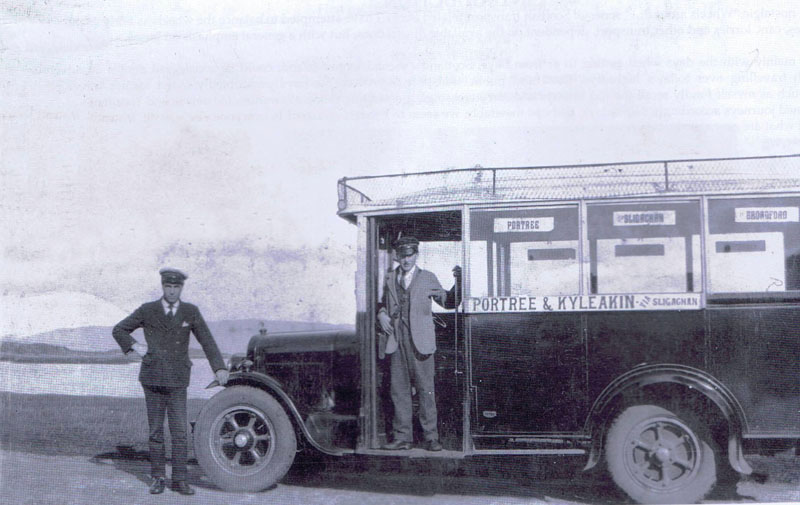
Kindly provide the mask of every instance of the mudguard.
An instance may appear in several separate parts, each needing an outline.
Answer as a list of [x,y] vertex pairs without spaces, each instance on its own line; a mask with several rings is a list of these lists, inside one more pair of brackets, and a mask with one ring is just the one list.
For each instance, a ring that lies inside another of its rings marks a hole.
[[[231,374],[225,387],[240,385],[244,385],[256,387],[265,391],[271,394],[286,408],[287,412],[294,420],[296,424],[307,441],[316,449],[326,454],[339,456],[340,455],[354,453],[353,449],[332,448],[321,443],[314,437],[302,417],[302,416],[295,403],[285,391],[281,383],[276,379],[268,375],[257,372],[249,371],[238,371]],[[220,385],[215,379],[207,388],[218,386]]]
[[752,474],[752,468],[743,457],[742,436],[748,429],[747,421],[742,407],[731,391],[710,374],[696,368],[675,364],[656,364],[652,365],[641,365],[618,377],[608,385],[595,401],[585,423],[584,430],[593,438],[589,458],[584,470],[592,469],[600,460],[605,435],[603,427],[609,420],[610,409],[615,398],[634,389],[640,389],[649,385],[664,383],[680,384],[697,391],[715,404],[728,423],[728,457],[731,467],[739,473],[747,475]]

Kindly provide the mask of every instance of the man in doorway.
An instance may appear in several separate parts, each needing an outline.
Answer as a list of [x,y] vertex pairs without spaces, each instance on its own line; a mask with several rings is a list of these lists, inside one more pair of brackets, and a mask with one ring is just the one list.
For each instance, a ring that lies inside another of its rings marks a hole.
[[[194,491],[187,482],[187,388],[189,384],[191,362],[188,352],[190,331],[201,345],[219,383],[224,386],[228,379],[228,371],[212,335],[197,307],[179,299],[187,275],[175,268],[164,268],[160,270],[163,295],[161,299],[144,304],[114,327],[112,335],[126,355],[134,355],[142,358],[139,380],[144,390],[149,429],[149,447],[152,481],[150,487],[150,494],[162,494],[165,488],[165,465],[164,418],[166,413],[172,438],[172,489],[183,495],[193,495]],[[146,346],[136,341],[130,334],[138,328],[143,328]]]
[[439,440],[434,385],[436,339],[431,310],[431,299],[447,309],[458,306],[460,299],[460,285],[461,269],[457,265],[453,270],[456,282],[450,291],[444,290],[434,274],[417,266],[419,241],[415,237],[406,236],[397,240],[394,245],[399,266],[385,275],[384,302],[377,316],[383,333],[381,353],[391,354],[390,390],[394,407],[393,430],[393,441],[383,447],[388,450],[411,450],[413,441],[412,385],[419,396],[419,418],[425,442],[423,447],[430,451],[441,451],[442,446]]

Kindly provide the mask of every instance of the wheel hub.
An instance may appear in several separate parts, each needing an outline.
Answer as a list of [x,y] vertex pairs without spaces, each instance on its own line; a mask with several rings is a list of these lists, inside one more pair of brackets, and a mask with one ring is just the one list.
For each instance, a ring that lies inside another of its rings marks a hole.
[[653,455],[656,460],[661,464],[669,461],[670,457],[670,450],[665,447],[660,447],[655,450]]
[[240,430],[234,437],[234,445],[239,449],[247,449],[252,443],[252,435],[244,430]]

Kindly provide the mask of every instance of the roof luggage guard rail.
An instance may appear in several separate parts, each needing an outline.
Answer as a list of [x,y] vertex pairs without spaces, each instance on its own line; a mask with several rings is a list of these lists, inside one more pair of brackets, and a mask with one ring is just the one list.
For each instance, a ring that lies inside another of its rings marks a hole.
[[561,200],[607,198],[667,194],[712,193],[735,193],[753,191],[795,191],[800,189],[800,154],[735,158],[715,158],[550,166],[485,168],[480,166],[433,171],[341,178],[338,183],[338,213],[346,217],[360,211],[392,208],[531,200]]

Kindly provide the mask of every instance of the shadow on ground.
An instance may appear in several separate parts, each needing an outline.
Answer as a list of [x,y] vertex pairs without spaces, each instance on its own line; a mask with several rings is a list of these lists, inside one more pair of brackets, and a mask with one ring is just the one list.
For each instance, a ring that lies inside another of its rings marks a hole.
[[[365,503],[382,503],[386,498],[401,503],[421,497],[460,497],[464,499],[486,497],[493,501],[516,498],[525,501],[607,505],[630,502],[601,471],[581,472],[581,458],[557,457],[538,458],[514,457],[470,457],[463,460],[350,456],[338,458],[314,453],[300,452],[289,472],[280,483],[284,490],[302,488],[312,493],[308,496],[336,496],[336,492],[370,493],[371,497],[364,496]],[[752,456],[751,461],[756,471],[753,475],[744,477],[730,475],[727,480],[720,481],[706,502],[740,503],[797,502],[800,497],[800,461],[792,452],[769,456]],[[118,445],[115,450],[98,454],[90,459],[96,465],[108,466],[133,476],[145,490],[150,481],[150,465],[147,450],[137,450],[132,446]],[[189,460],[189,483],[196,488],[221,492],[204,474],[194,458]],[[268,499],[271,489],[266,489],[264,499]]]
[[[137,450],[132,446],[121,445],[116,447],[117,451],[98,454],[90,459],[95,464],[104,466],[111,465],[117,470],[128,474],[136,478],[145,487],[149,487],[151,480],[150,462],[148,451],[144,450]],[[195,459],[190,459],[188,467],[188,482],[194,487],[217,490],[218,488],[211,483],[199,467]],[[169,478],[170,463],[168,458],[167,463],[167,475]],[[168,480],[168,486],[172,482]]]
[[567,458],[548,458],[536,460],[525,457],[473,457],[460,460],[436,459],[407,459],[370,456],[372,457],[322,458],[293,468],[283,481],[287,484],[400,495],[429,496],[440,495],[506,497],[604,504],[619,503],[624,500],[612,483],[604,480],[597,474],[580,472],[583,461]]
[[[576,464],[562,461],[534,462],[526,458],[471,458],[467,460],[427,459],[409,459],[353,456],[338,458],[301,452],[281,484],[299,487],[413,496],[432,496],[437,495],[511,497],[605,504],[619,503],[624,500],[612,484],[590,474],[584,475]],[[137,450],[130,446],[117,446],[117,451],[98,454],[91,459],[96,465],[113,465],[117,470],[132,475],[146,487],[150,482],[150,465],[147,451]],[[189,465],[189,483],[196,488],[218,490],[203,473],[193,458]]]
[[[316,454],[299,453],[297,459],[281,484],[312,489],[324,489],[421,497],[438,495],[504,497],[564,502],[603,504],[607,505],[629,502],[600,471],[585,472],[581,472],[581,461],[570,457],[530,458],[473,457],[462,460],[346,456],[339,458]],[[147,451],[120,445],[115,451],[98,454],[91,459],[96,465],[112,465],[118,470],[133,476],[145,487],[150,484],[150,465]],[[756,474],[738,481],[720,482],[708,500],[731,502],[759,501],[755,496],[749,496],[747,483],[763,483],[764,475]],[[198,489],[219,490],[204,474],[193,458],[189,461],[189,483]]]

